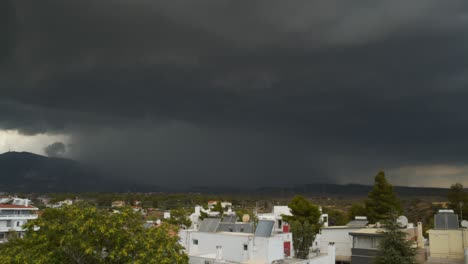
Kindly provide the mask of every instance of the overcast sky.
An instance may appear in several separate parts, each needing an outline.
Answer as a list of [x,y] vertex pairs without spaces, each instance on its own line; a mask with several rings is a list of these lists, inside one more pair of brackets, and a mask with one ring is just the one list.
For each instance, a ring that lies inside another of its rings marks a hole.
[[230,0],[193,1],[115,0],[2,0],[0,7],[0,151],[21,150],[73,158],[106,171],[109,177],[124,177],[143,183],[170,185],[176,184],[257,186],[322,182],[353,182],[370,184],[377,170],[386,169],[393,184],[447,187],[456,181],[468,184],[468,3],[464,0],[354,0],[293,0],[289,1],[263,0],[236,1]]

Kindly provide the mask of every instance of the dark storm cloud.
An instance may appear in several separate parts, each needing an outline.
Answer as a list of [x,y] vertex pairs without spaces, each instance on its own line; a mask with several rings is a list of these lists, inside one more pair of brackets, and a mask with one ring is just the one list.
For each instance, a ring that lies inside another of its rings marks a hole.
[[66,151],[66,145],[62,142],[56,142],[49,145],[44,148],[44,152],[45,152],[47,156],[52,157],[59,157],[64,155]]
[[320,180],[353,181],[370,176],[376,169],[441,164],[463,165],[466,154],[468,76],[468,5],[463,1],[416,0],[412,1],[253,1],[243,2],[223,0],[213,1],[59,1],[5,1],[8,12],[5,30],[9,45],[0,46],[1,70],[0,126],[5,129],[18,129],[24,133],[70,133],[74,142],[72,151],[77,158],[108,168],[125,175],[136,174],[147,181],[158,182],[170,176],[165,182],[219,183],[218,178],[252,179],[253,184],[273,184],[286,174],[294,183]]

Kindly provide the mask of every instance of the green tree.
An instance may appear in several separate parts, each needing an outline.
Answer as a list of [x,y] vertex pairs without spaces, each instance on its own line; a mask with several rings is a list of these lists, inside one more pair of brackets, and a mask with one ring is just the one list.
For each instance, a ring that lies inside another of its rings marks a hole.
[[352,220],[354,220],[356,216],[367,216],[367,212],[365,207],[363,204],[359,203],[353,203],[351,207],[348,212],[348,218]]
[[320,214],[318,207],[302,196],[295,196],[288,205],[291,210],[292,216],[282,215],[283,220],[291,225],[291,231],[293,235],[293,244],[296,257],[306,259],[309,254],[309,249],[313,242],[321,226],[319,222]]
[[217,202],[213,207],[211,210],[213,212],[219,212],[219,217],[222,217],[224,214],[224,209],[221,204],[221,202]]
[[324,213],[328,214],[328,222],[330,226],[335,226],[346,225],[349,221],[348,215],[345,213],[339,210],[335,210],[327,207],[324,207],[323,210]]
[[237,221],[243,222],[243,216],[245,215],[249,215],[250,221],[256,223],[258,223],[258,219],[256,215],[254,214],[252,210],[245,208],[237,208],[235,212],[237,217]]
[[380,171],[375,177],[375,181],[373,189],[368,195],[368,198],[365,203],[366,206],[367,216],[370,222],[386,221],[391,219],[392,215],[399,214],[403,213],[400,202],[393,190],[393,186],[386,180],[384,172]]
[[188,216],[191,212],[182,208],[178,209],[174,209],[170,211],[170,218],[166,221],[169,223],[176,226],[180,226],[188,228],[190,227],[192,223]]
[[462,184],[458,183],[452,185],[447,195],[448,201],[449,199],[449,208],[453,209],[459,216],[463,216],[463,219],[468,219],[468,194],[464,189]]
[[379,244],[379,250],[375,259],[374,264],[417,264],[416,257],[416,253],[414,248],[412,248],[412,242],[406,239],[406,233],[403,232],[398,224],[397,224],[395,218],[390,221],[386,222],[385,229],[382,239]]
[[140,217],[129,208],[123,208],[120,213],[112,213],[91,207],[79,206],[72,206],[61,209],[46,209],[40,218],[29,222],[25,225],[26,235],[24,239],[13,239],[8,243],[0,245],[0,263],[35,264],[53,264],[57,263],[88,264],[131,263],[137,264],[148,263],[188,263],[188,258],[183,252],[182,246],[178,243],[177,228],[171,225],[165,224],[157,228],[144,229]]

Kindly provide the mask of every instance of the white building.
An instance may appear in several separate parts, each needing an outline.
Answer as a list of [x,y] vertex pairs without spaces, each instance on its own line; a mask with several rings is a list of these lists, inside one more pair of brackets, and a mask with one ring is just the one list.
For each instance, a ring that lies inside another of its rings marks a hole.
[[223,222],[218,218],[205,218],[201,224],[198,230],[181,230],[179,234],[181,239],[181,242],[190,258],[190,264],[224,263],[267,264],[273,263],[316,264],[335,264],[334,254],[328,256],[323,254],[315,255],[311,259],[305,260],[292,259],[286,250],[285,243],[292,241],[292,234],[288,232],[287,233],[275,231],[275,222],[267,220],[260,220],[254,232],[253,227],[253,223]]
[[26,199],[14,198],[2,198],[0,202],[0,243],[6,242],[8,238],[8,232],[15,231],[21,238],[24,234],[25,231],[22,226],[30,220],[38,218],[36,212],[39,209],[30,205],[30,200]]
[[329,244],[334,242],[336,253],[336,261],[339,263],[350,263],[352,254],[351,250],[353,246],[353,238],[350,233],[358,230],[363,228],[367,226],[368,222],[366,217],[356,217],[356,220],[350,221],[346,226],[325,226],[321,228],[320,232],[317,236],[314,243],[313,247],[317,249],[321,253],[328,253]]
[[60,201],[54,204],[50,204],[46,205],[47,207],[52,208],[61,208],[65,206],[69,206],[73,205],[73,200],[69,199],[65,199],[67,200]]
[[[290,216],[292,215],[291,210],[288,206],[274,206],[272,213],[267,213],[257,214],[257,218],[260,220],[267,220],[274,221],[274,225],[273,232],[280,236],[282,235],[286,237],[284,237],[284,250],[287,256],[293,256],[294,254],[293,248],[292,237],[286,235],[284,234],[289,234],[289,224],[284,221],[282,215]],[[321,214],[319,221],[324,225],[322,226],[328,226],[328,214]],[[327,246],[328,248],[328,243]]]

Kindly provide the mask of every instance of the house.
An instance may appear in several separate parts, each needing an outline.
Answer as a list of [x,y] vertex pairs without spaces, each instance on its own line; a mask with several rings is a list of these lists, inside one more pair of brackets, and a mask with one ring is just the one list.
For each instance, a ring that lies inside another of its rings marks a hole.
[[124,201],[113,201],[111,205],[112,208],[118,207],[117,208],[126,206],[126,202]]
[[60,201],[54,204],[50,204],[46,205],[47,207],[52,208],[61,208],[65,206],[69,206],[73,205],[73,200],[69,199],[65,199],[67,200]]
[[[353,242],[351,250],[351,264],[372,264],[378,252],[380,242],[384,236],[385,228],[380,226],[378,223],[374,226],[370,226],[360,229],[353,231],[349,233],[352,237]],[[422,226],[419,222],[416,228],[413,224],[409,224],[401,230],[407,234],[406,239],[414,242],[413,247],[420,249],[422,246]],[[424,258],[424,251],[417,250],[417,258],[419,259]]]
[[[284,247],[285,253],[289,256],[293,256],[294,254],[292,241],[292,237],[290,237],[286,234],[289,234],[289,224],[283,220],[282,215],[291,216],[291,209],[287,206],[274,206],[271,213],[267,213],[257,214],[257,218],[260,220],[269,220],[274,222],[273,232],[280,236],[283,235],[284,237]],[[321,223],[325,226],[328,226],[328,214],[321,214],[319,221]],[[321,212],[321,207],[320,210]]]
[[[307,260],[298,260],[287,256],[284,246],[285,238],[284,234],[279,234],[274,231],[275,222],[268,220],[259,220],[258,224],[255,229],[252,222],[235,222],[234,216],[222,219],[218,218],[205,218],[201,223],[198,229],[180,230],[179,235],[181,239],[180,242],[184,247],[190,259],[188,263],[195,264],[235,263],[256,264],[284,263],[297,264],[335,264],[334,255],[330,255],[318,254]],[[292,239],[292,234],[288,233],[289,239]]]
[[460,228],[458,222],[458,215],[454,214],[454,210],[439,210],[437,214],[434,217],[434,229],[428,230],[429,238],[429,252],[428,263],[467,263],[463,261],[468,256],[468,230],[465,228]]
[[[208,209],[205,209],[201,206],[197,205],[194,209],[194,213],[192,213],[189,217],[192,223],[192,228],[197,229],[199,224],[200,224],[202,216],[202,214],[204,214],[209,217],[216,218],[216,217],[220,217],[220,213],[217,211],[211,211],[213,204],[214,204],[218,203],[215,201],[209,201],[208,205]],[[226,216],[236,216],[235,212],[231,210],[233,209],[228,205],[231,203],[227,202],[222,202],[227,205],[228,209],[223,214]]]
[[323,253],[328,253],[329,244],[332,243],[335,245],[336,257],[336,262],[342,264],[351,262],[351,251],[353,244],[353,237],[349,234],[367,226],[368,222],[367,217],[357,216],[355,219],[343,226],[326,226],[322,227],[314,242],[313,248],[318,250],[318,252]]
[[30,205],[30,200],[26,199],[16,198],[8,198],[6,199],[1,199],[0,204],[0,243],[6,242],[8,239],[8,233],[13,231],[21,237],[24,235],[25,231],[22,226],[32,219],[37,219],[36,211],[39,209]]

